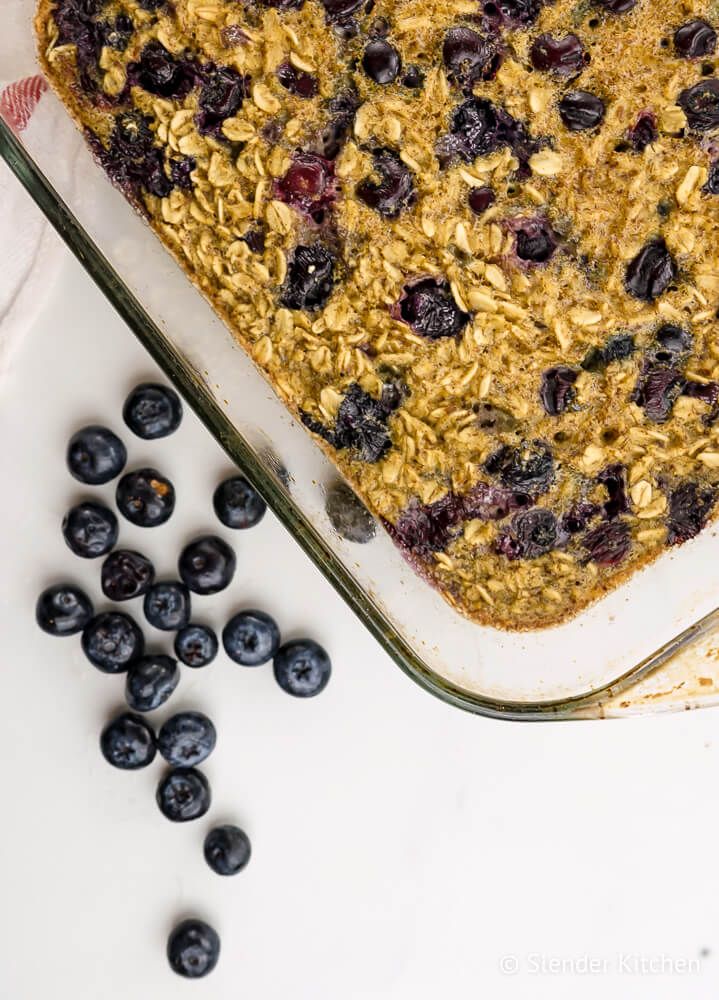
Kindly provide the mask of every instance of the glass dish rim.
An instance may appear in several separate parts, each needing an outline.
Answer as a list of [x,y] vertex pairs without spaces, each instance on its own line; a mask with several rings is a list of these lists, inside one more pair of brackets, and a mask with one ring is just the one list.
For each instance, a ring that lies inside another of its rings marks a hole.
[[415,683],[445,703],[480,716],[510,721],[554,721],[602,717],[602,704],[634,685],[690,644],[705,630],[710,619],[715,620],[715,611],[687,628],[658,650],[624,672],[619,678],[588,692],[562,699],[520,702],[496,699],[471,693],[446,680],[427,667],[368,594],[359,585],[286,492],[275,481],[252,448],[208,392],[199,375],[163,333],[77,219],[0,114],[0,156],[101,291],[222,448],[259,491],[282,524],[389,656]]

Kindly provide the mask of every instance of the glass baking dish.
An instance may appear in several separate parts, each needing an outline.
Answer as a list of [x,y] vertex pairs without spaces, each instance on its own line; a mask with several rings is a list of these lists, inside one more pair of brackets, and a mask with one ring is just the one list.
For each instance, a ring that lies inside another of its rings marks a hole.
[[[332,464],[291,416],[218,318],[145,224],[111,185],[92,158],[59,101],[49,92],[44,94],[28,128],[20,130],[10,101],[0,99],[0,154],[103,292],[223,447],[266,499],[281,521],[394,660],[417,683],[450,704],[497,718],[526,720],[592,718],[710,704],[719,700],[719,629],[714,567],[719,564],[719,535],[712,529],[633,576],[628,582],[566,624],[538,632],[506,633],[466,621],[410,569],[382,529],[368,545],[351,544],[333,532],[325,511],[325,490],[337,475]],[[28,52],[21,71],[35,75],[31,22],[35,0],[24,0],[23,18],[9,24],[18,52]]]

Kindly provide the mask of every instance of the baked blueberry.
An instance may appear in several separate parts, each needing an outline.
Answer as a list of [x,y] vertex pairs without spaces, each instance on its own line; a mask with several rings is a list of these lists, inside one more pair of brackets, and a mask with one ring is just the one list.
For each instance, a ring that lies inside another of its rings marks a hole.
[[93,604],[83,590],[71,584],[64,583],[49,587],[40,594],[36,604],[36,621],[42,630],[53,636],[68,636],[81,632],[93,616]]
[[557,416],[566,410],[575,399],[576,393],[574,386],[579,373],[577,370],[564,365],[560,365],[547,369],[542,375],[540,390],[540,397],[545,411],[551,416]]
[[176,661],[168,656],[160,654],[147,654],[130,663],[126,678],[126,699],[129,706],[136,711],[141,712],[153,711],[165,702],[175,690],[179,681],[179,669]]
[[530,444],[524,444],[514,448],[508,444],[503,445],[486,460],[484,468],[489,474],[497,477],[503,485],[510,489],[536,497],[548,491],[555,477],[555,463],[549,446],[541,441],[535,441]]
[[220,940],[214,929],[201,920],[191,919],[182,922],[170,934],[167,947],[167,955],[170,966],[177,974],[190,979],[200,978],[211,972],[216,966],[220,951]]
[[249,93],[250,77],[239,73],[234,67],[217,66],[205,72],[198,100],[199,110],[196,119],[198,130],[201,134],[213,136],[217,139],[223,140],[222,125],[226,119],[235,115]]
[[240,612],[233,616],[224,627],[222,634],[223,645],[228,656],[237,663],[247,666],[258,666],[272,659],[280,644],[280,634],[278,626],[272,617],[261,611],[252,609]]
[[281,290],[280,303],[288,308],[312,311],[324,306],[332,291],[334,280],[334,259],[332,253],[320,243],[309,245],[299,245],[293,251],[288,265],[286,278]]
[[161,781],[157,789],[156,800],[159,807],[164,816],[174,822],[186,822],[202,817],[209,809],[211,802],[211,794],[209,784],[203,773],[195,769],[180,767],[169,771]]
[[625,360],[632,356],[636,350],[634,335],[620,333],[609,338],[603,346],[590,348],[581,363],[583,369],[590,372],[597,372],[602,371],[612,362]]
[[134,388],[126,399],[123,410],[123,417],[126,424],[138,437],[148,440],[164,437],[176,431],[182,420],[182,404],[175,390],[163,385],[154,383],[141,383]]
[[82,634],[82,648],[89,661],[98,669],[106,673],[120,673],[126,671],[131,663],[144,653],[144,638],[141,630],[132,617],[122,612],[111,611],[101,613],[92,618],[85,627]]
[[187,587],[192,591],[199,594],[214,594],[226,588],[233,578],[236,566],[235,554],[228,544],[218,537],[209,535],[196,539],[184,548],[178,562],[179,575]]
[[578,36],[574,34],[568,34],[560,38],[547,34],[542,34],[534,40],[530,49],[530,57],[533,67],[542,71],[549,72],[557,76],[567,78],[575,76],[588,64],[590,58]]
[[186,97],[199,80],[199,67],[192,60],[174,57],[158,40],[152,40],[146,45],[140,54],[140,60],[127,64],[127,80],[132,85],[136,85],[150,93],[163,98],[180,99]]
[[501,57],[493,40],[484,37],[469,27],[459,26],[448,29],[444,37],[442,55],[449,79],[463,89],[470,91],[476,81],[490,79],[495,76],[501,61]]
[[102,426],[90,425],[76,432],[70,440],[67,452],[67,465],[72,475],[81,482],[91,485],[104,484],[119,475],[126,463],[127,455],[124,444],[113,432]]
[[115,546],[118,535],[118,523],[115,514],[105,506],[91,501],[86,501],[72,507],[64,517],[62,525],[63,536],[69,548],[77,555],[83,558],[96,558],[106,554]]
[[470,190],[468,197],[468,203],[471,210],[475,215],[482,215],[496,200],[496,195],[491,187],[483,186],[485,187],[475,187]]
[[599,565],[610,566],[615,566],[621,563],[628,554],[631,548],[631,533],[628,523],[624,520],[614,520],[601,523],[584,535],[582,544],[588,555],[588,559]]
[[135,770],[149,765],[156,756],[155,734],[152,728],[142,717],[130,712],[124,712],[107,724],[101,733],[100,742],[101,751],[106,760],[115,767],[125,770]]
[[502,28],[516,29],[528,27],[536,21],[546,0],[484,0],[483,7],[484,19],[493,29]]
[[362,202],[386,218],[395,218],[404,210],[412,205],[416,199],[416,190],[412,172],[393,150],[385,148],[378,148],[373,151],[373,173],[378,177],[377,181],[366,178],[357,185],[356,194]]
[[325,650],[313,640],[296,640],[282,645],[275,654],[273,664],[274,675],[277,682],[284,691],[296,697],[311,697],[320,693],[329,682],[331,671],[331,661]]
[[655,300],[670,286],[677,276],[677,265],[663,238],[658,237],[648,241],[628,265],[625,275],[625,289],[632,297],[649,302]]
[[213,496],[213,506],[216,514],[220,521],[227,527],[235,529],[244,529],[253,527],[261,521],[266,511],[266,504],[251,484],[241,474],[222,481],[216,489]]
[[704,527],[716,503],[717,489],[715,485],[701,484],[690,480],[685,480],[676,484],[669,492],[667,522],[668,529],[667,544],[672,545],[681,544],[697,535]]
[[174,652],[179,661],[191,668],[200,668],[210,663],[216,657],[219,645],[216,634],[210,627],[200,624],[189,624],[178,631],[174,641]]
[[205,760],[213,750],[216,744],[216,730],[210,719],[201,712],[182,712],[171,717],[162,725],[157,738],[157,745],[161,754],[169,764],[179,767],[193,767]]
[[356,543],[363,544],[372,540],[376,533],[376,524],[375,520],[369,511],[352,490],[345,483],[338,481],[327,490],[325,505],[326,512],[333,527],[341,537]]
[[401,70],[401,60],[397,49],[390,43],[384,39],[379,39],[369,42],[364,51],[362,59],[362,67],[367,76],[377,84],[384,85],[392,83],[397,77]]
[[604,118],[606,111],[604,103],[601,98],[587,91],[575,90],[565,94],[559,102],[559,114],[564,125],[571,131],[580,132],[592,129],[600,125]]
[[556,517],[550,510],[538,507],[518,513],[513,519],[508,531],[497,539],[497,551],[511,560],[520,559],[532,560],[546,554],[554,549],[560,540],[559,527]]
[[599,0],[599,2],[604,9],[613,14],[622,14],[630,11],[637,5],[637,0]]
[[284,88],[296,96],[305,99],[310,99],[318,94],[318,85],[317,78],[313,75],[297,68],[288,61],[284,61],[276,70],[277,79]]
[[674,33],[674,44],[677,55],[683,58],[700,58],[714,53],[716,49],[717,37],[716,32],[712,26],[703,19],[693,19],[680,26]]
[[204,842],[204,856],[209,867],[216,873],[223,876],[228,876],[236,874],[245,868],[251,858],[251,845],[247,834],[239,828],[233,825],[222,825],[209,831]]
[[653,111],[649,110],[645,110],[638,115],[633,125],[627,132],[627,139],[635,152],[643,152],[646,147],[656,142],[659,137],[658,123],[657,118]]
[[175,504],[175,493],[173,485],[168,479],[154,468],[143,468],[126,474],[119,481],[116,491],[116,501],[119,511],[134,524],[143,527],[154,527],[165,523],[173,513]]
[[301,414],[303,422],[313,433],[317,433],[337,449],[352,448],[360,460],[371,463],[376,462],[390,449],[392,443],[387,424],[391,415],[401,403],[402,391],[394,383],[385,383],[379,400],[361,388],[358,383],[352,383],[348,388],[337,412],[334,427],[329,428],[306,413]]
[[110,601],[122,601],[131,599],[144,594],[154,582],[155,572],[151,561],[137,551],[120,549],[112,552],[104,561],[101,571],[101,584],[103,592]]
[[155,582],[145,594],[143,605],[145,615],[149,624],[161,630],[170,631],[175,631],[187,625],[190,619],[190,593],[185,585],[176,581]]
[[409,325],[418,334],[431,340],[447,337],[456,337],[470,320],[470,316],[458,306],[452,294],[449,282],[443,278],[428,277],[420,279],[405,285],[398,306],[398,317]]
[[526,265],[539,265],[547,263],[553,255],[558,245],[558,238],[548,220],[540,217],[534,218],[524,218],[518,217],[510,220],[508,227],[515,235],[515,252],[518,259]]
[[680,93],[677,102],[683,110],[690,128],[699,131],[709,131],[719,127],[719,79],[709,79],[702,81]]
[[484,156],[504,147],[511,148],[522,166],[526,165],[528,159],[539,147],[529,134],[524,124],[511,116],[503,109],[482,98],[470,97],[451,112],[449,132],[438,140],[436,151],[441,167],[447,167],[457,160],[468,163],[473,161],[479,156]]
[[406,87],[412,89],[417,89],[423,86],[425,77],[418,65],[410,65],[406,67],[401,83]]

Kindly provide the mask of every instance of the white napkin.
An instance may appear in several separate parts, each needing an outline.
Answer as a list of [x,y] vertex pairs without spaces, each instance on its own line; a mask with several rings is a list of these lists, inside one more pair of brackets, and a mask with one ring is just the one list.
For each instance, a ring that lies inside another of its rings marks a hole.
[[[56,281],[63,254],[62,243],[6,165],[0,160],[0,375],[6,370],[14,346],[31,325]],[[67,176],[71,176],[78,144],[59,117],[62,113],[57,101],[46,94],[47,86],[39,75],[27,0],[2,0],[4,30],[0,34],[0,112],[31,149],[52,149]]]

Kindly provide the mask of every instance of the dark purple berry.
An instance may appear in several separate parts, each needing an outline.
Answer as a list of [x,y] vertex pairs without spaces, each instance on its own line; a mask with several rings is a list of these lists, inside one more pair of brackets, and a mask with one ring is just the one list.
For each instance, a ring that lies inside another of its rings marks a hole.
[[166,0],[138,0],[138,5],[144,10],[151,13],[155,12],[165,4]]
[[445,549],[454,535],[458,533],[459,526],[465,518],[464,499],[456,494],[450,492],[430,505],[421,505],[415,500],[411,500],[394,525],[389,525],[388,530],[395,543],[410,553],[424,557]]
[[93,616],[93,604],[83,590],[71,584],[59,584],[48,588],[41,593],[36,604],[36,622],[42,630],[51,635],[61,637],[72,635],[83,630]]
[[216,536],[209,535],[197,538],[183,549],[178,560],[178,571],[183,583],[194,593],[206,595],[218,593],[229,585],[234,575],[236,567],[236,559],[233,549],[222,539]]
[[362,67],[367,76],[377,84],[384,85],[392,83],[400,73],[401,67],[401,60],[397,49],[390,43],[382,38],[370,42],[365,48],[362,59]]
[[334,162],[314,153],[297,151],[293,154],[292,162],[285,175],[274,182],[274,192],[277,199],[290,205],[313,221],[321,223],[327,210],[331,208],[337,196]]
[[[168,772],[159,784],[156,795],[157,804],[165,817],[174,822],[185,822],[197,819],[206,814],[211,804],[211,793],[209,784],[204,774],[192,767],[178,767]],[[205,973],[185,973],[185,975],[196,975]]]
[[656,423],[662,423],[669,419],[675,402],[684,391],[686,380],[681,371],[674,367],[648,362],[643,368],[631,397],[632,401],[644,409],[647,419]]
[[706,193],[711,195],[715,195],[719,194],[719,160],[714,160],[710,165],[708,178],[702,190]]
[[150,764],[156,756],[155,735],[153,729],[141,716],[128,712],[124,712],[109,722],[102,731],[100,739],[101,752],[109,764],[122,770],[137,770]]
[[280,303],[287,308],[313,311],[324,306],[331,294],[334,282],[334,258],[329,249],[318,242],[311,245],[300,245],[295,248],[289,261],[286,278],[280,293]]
[[188,156],[184,156],[170,161],[170,178],[174,186],[184,190],[192,190],[193,184],[191,174],[197,167],[196,160],[192,157]]
[[526,167],[527,160],[540,146],[532,139],[523,123],[515,119],[504,110],[481,98],[471,97],[453,110],[450,119],[450,131],[439,139],[436,148],[436,153],[442,167],[446,167],[458,159],[464,162],[472,162],[479,156],[487,155],[500,148],[510,147],[522,166]]
[[484,19],[490,28],[526,28],[536,21],[544,4],[544,0],[485,0],[483,7]]
[[677,102],[683,109],[690,128],[699,131],[711,131],[719,126],[719,79],[709,79],[702,81],[680,93]]
[[508,221],[508,228],[515,233],[515,250],[517,258],[523,263],[533,265],[543,264],[549,261],[553,255],[558,245],[558,237],[547,220],[542,218],[524,218],[518,217]]
[[261,226],[257,226],[248,230],[241,238],[248,246],[252,253],[262,255],[265,249],[265,231]]
[[250,78],[230,67],[222,66],[213,69],[205,78],[199,93],[197,123],[198,131],[202,134],[222,138],[222,124],[228,118],[236,114],[249,92]]
[[133,524],[143,527],[154,527],[165,523],[173,513],[175,504],[175,491],[171,482],[154,468],[144,468],[126,474],[119,481],[116,490],[116,501],[118,509]]
[[530,58],[534,68],[543,71],[550,72],[558,76],[566,78],[577,76],[589,62],[590,58],[581,41],[575,34],[568,34],[561,38],[557,38],[549,34],[544,34],[535,39],[530,49]]
[[274,657],[273,664],[274,677],[281,688],[287,693],[296,697],[306,698],[316,696],[326,687],[331,675],[331,661],[325,649],[312,640],[306,639],[285,643],[279,648]]
[[123,419],[132,432],[144,440],[154,440],[165,437],[177,430],[182,420],[182,404],[176,392],[168,386],[154,383],[140,383],[129,393],[123,408]]
[[211,972],[217,964],[220,952],[220,940],[214,929],[201,920],[191,919],[182,922],[172,932],[167,943],[167,956],[171,969],[182,977],[192,979],[203,977]]
[[496,75],[501,59],[494,42],[468,27],[458,26],[449,29],[445,35],[443,45],[443,59],[449,79],[463,89],[471,91],[472,86],[476,81],[492,79]]
[[590,130],[600,125],[605,116],[606,110],[603,100],[594,94],[586,91],[577,90],[566,93],[559,102],[559,114],[563,123],[570,131],[579,132]]
[[597,476],[597,481],[605,487],[609,498],[604,505],[604,512],[607,519],[611,520],[621,514],[629,512],[630,508],[626,470],[624,465],[616,463],[606,467]]
[[692,335],[686,330],[673,324],[664,324],[657,331],[655,336],[656,346],[653,351],[654,360],[660,363],[670,362],[692,351],[693,341]]
[[574,385],[579,374],[577,370],[563,365],[559,365],[546,370],[542,375],[540,390],[540,397],[545,411],[551,416],[556,416],[565,411],[575,398],[576,392]]
[[178,660],[189,667],[196,669],[204,666],[211,662],[217,654],[219,646],[216,635],[210,627],[199,624],[189,624],[177,632],[174,642],[174,651]]
[[411,65],[406,67],[401,83],[406,87],[412,89],[417,89],[423,86],[424,82],[424,75],[417,65]]
[[671,490],[668,496],[668,509],[667,520],[668,532],[667,543],[671,545],[680,544],[696,536],[704,527],[714,507],[716,499],[716,486],[703,485],[687,480],[680,483]]
[[589,561],[605,566],[615,566],[621,563],[631,549],[631,534],[629,526],[625,521],[618,520],[601,523],[584,535],[582,545],[587,552]]
[[329,159],[336,158],[353,124],[357,110],[361,103],[355,90],[349,89],[341,92],[329,102],[329,111],[331,116],[318,141],[317,152]]
[[670,286],[677,276],[677,266],[662,237],[649,240],[627,267],[625,277],[625,288],[628,293],[638,300],[650,302],[656,299]]
[[289,92],[303,99],[309,99],[315,97],[318,92],[318,85],[317,78],[308,72],[297,69],[291,62],[285,61],[277,68],[276,73],[279,82]]
[[554,480],[555,466],[553,455],[548,445],[541,441],[536,441],[531,444],[526,444],[516,447],[505,444],[488,458],[483,468],[490,474],[497,477],[503,485],[511,489],[537,498],[548,490]]
[[130,665],[126,677],[125,694],[128,705],[137,712],[152,712],[166,702],[178,685],[180,676],[177,662],[169,656],[156,654],[146,654],[133,661]]
[[117,51],[123,52],[125,51],[134,32],[134,26],[132,21],[126,14],[119,14],[112,21],[102,22],[98,25],[104,45]]
[[100,671],[113,674],[125,672],[131,663],[144,653],[144,638],[141,630],[132,617],[122,612],[112,611],[98,614],[85,626],[82,636],[82,648],[89,661]]
[[224,876],[234,875],[245,868],[251,858],[251,846],[248,836],[239,828],[232,825],[224,825],[212,829],[207,835],[204,842],[204,856],[209,867],[218,874]]
[[329,429],[306,413],[302,413],[302,421],[313,433],[317,433],[337,449],[352,448],[360,460],[373,463],[379,460],[391,446],[391,440],[387,427],[389,417],[400,404],[402,397],[393,384],[385,384],[379,401],[362,389],[356,382],[348,387],[338,410],[334,426]]
[[584,500],[578,502],[565,513],[562,518],[560,524],[560,531],[573,535],[584,531],[592,520],[600,514],[601,510],[598,505],[588,501]]
[[166,720],[160,729],[157,738],[157,748],[165,760],[171,765],[177,767],[194,767],[203,762],[215,748],[217,736],[215,726],[205,714],[195,711],[178,712]]
[[617,14],[627,13],[636,6],[637,0],[598,0],[598,1],[604,9],[610,13]]
[[331,24],[341,24],[351,18],[363,5],[366,0],[321,0],[322,6],[324,7],[327,21]]
[[707,404],[711,407],[711,412],[705,419],[705,423],[709,424],[714,423],[719,413],[719,409],[717,405],[719,402],[719,382],[713,381],[706,383],[701,383],[697,381],[689,379],[685,383],[683,391],[683,395],[687,397],[697,399]]
[[483,214],[496,200],[496,195],[491,187],[477,187],[470,190],[468,197],[468,204],[473,213],[479,216]]
[[71,437],[67,450],[66,459],[68,468],[73,477],[83,483],[90,485],[101,485],[116,477],[122,471],[127,459],[127,452],[121,440],[109,429],[96,425],[90,425],[79,430]]
[[554,514],[545,508],[534,508],[518,513],[513,519],[507,532],[499,537],[496,544],[498,552],[510,559],[535,559],[552,551],[560,540],[558,523]]
[[152,563],[145,557],[136,551],[120,549],[111,553],[104,562],[101,571],[101,584],[103,592],[108,599],[115,602],[128,600],[145,594],[154,581],[155,573]]
[[398,304],[398,317],[409,325],[418,334],[431,340],[447,337],[456,337],[464,328],[471,317],[459,307],[455,301],[450,288],[449,282],[444,279],[430,277],[420,279],[404,286],[403,293]]
[[128,82],[132,85],[137,85],[148,92],[164,98],[179,99],[186,97],[199,81],[199,69],[195,63],[186,59],[177,59],[156,39],[147,44],[141,52],[139,61],[129,63],[127,69]]
[[260,610],[250,609],[236,613],[226,624],[222,633],[222,642],[228,656],[234,661],[244,666],[256,667],[271,659],[279,647],[281,639],[278,625],[271,616]]
[[259,523],[265,515],[267,507],[265,502],[250,483],[241,474],[225,480],[218,485],[213,496],[213,505],[215,512],[219,519],[226,527],[243,530],[253,527]]
[[118,535],[118,523],[115,514],[103,505],[88,501],[79,504],[70,509],[63,520],[62,527],[63,536],[69,548],[77,555],[83,558],[95,558],[107,554],[115,545]]
[[357,185],[356,194],[362,202],[386,218],[395,218],[404,210],[412,205],[416,199],[416,191],[412,172],[392,149],[381,148],[373,151],[373,171],[380,180],[365,179]]
[[191,604],[189,590],[182,584],[175,581],[162,581],[153,584],[144,596],[143,609],[148,623],[158,629],[165,631],[176,631],[186,626],[190,619]]
[[636,349],[634,336],[630,334],[618,334],[609,338],[602,347],[591,347],[580,364],[583,369],[590,372],[596,372],[603,371],[611,362],[625,360],[633,355]]
[[717,36],[713,27],[703,19],[694,19],[677,28],[674,35],[674,44],[677,55],[683,58],[698,58],[715,53],[716,48]]
[[657,118],[653,111],[649,110],[645,110],[639,114],[634,124],[627,132],[627,139],[635,152],[643,152],[646,147],[656,142],[659,136]]

